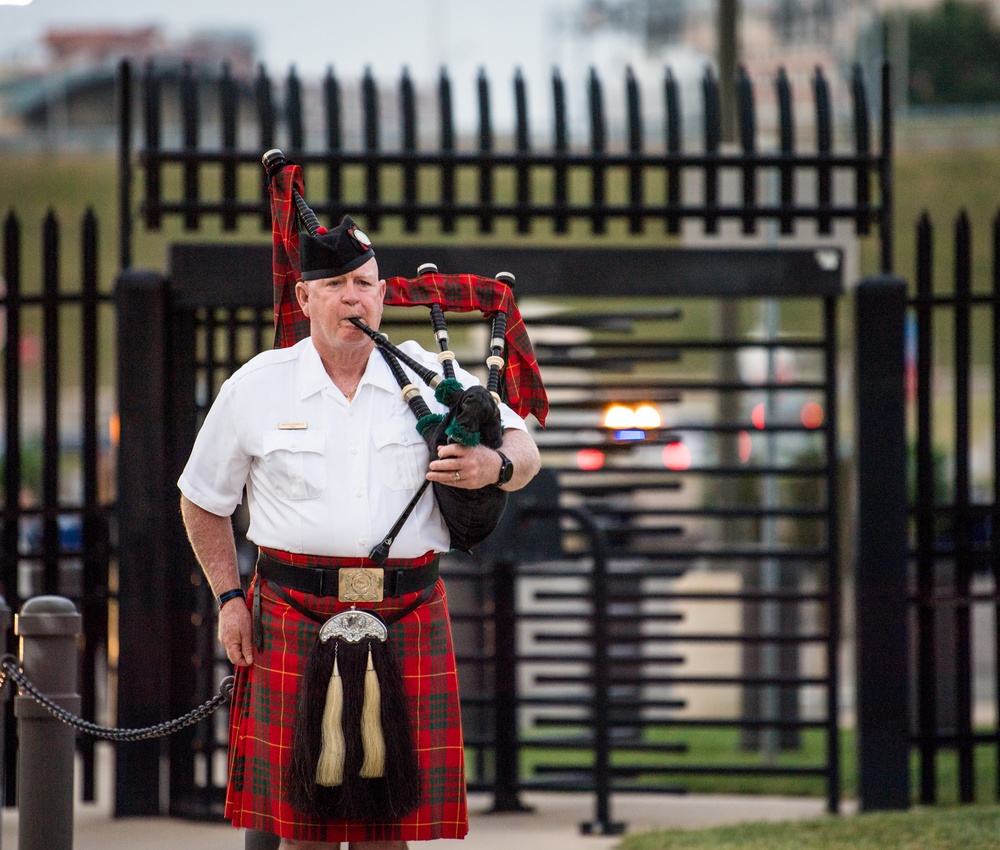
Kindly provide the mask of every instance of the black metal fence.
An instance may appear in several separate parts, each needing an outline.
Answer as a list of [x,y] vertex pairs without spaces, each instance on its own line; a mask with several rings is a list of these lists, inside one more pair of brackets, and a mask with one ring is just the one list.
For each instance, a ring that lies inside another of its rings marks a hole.
[[[976,760],[993,762],[1000,777],[1000,751],[995,704],[1000,685],[1000,411],[1000,214],[992,223],[986,242],[992,275],[991,281],[974,281],[973,227],[964,211],[955,219],[950,245],[936,233],[926,213],[918,223],[915,286],[910,302],[909,399],[913,421],[910,449],[914,472],[911,517],[912,566],[909,590],[916,665],[913,742],[919,755],[919,800],[931,804],[956,792],[960,802],[998,798],[999,787],[976,787]],[[937,777],[944,762],[952,761],[958,789],[942,787]],[[952,254],[952,268],[942,276],[934,251]],[[975,459],[985,446],[990,458]]]
[[[361,149],[345,148],[341,86],[331,70],[311,111],[320,127],[306,128],[303,86],[293,70],[285,80],[283,104],[276,103],[273,82],[262,69],[255,83],[255,115],[240,114],[235,82],[224,72],[218,80],[218,99],[206,104],[189,66],[182,75],[179,96],[180,130],[176,147],[165,146],[159,73],[153,64],[146,66],[138,95],[127,63],[120,76],[122,197],[121,224],[123,267],[129,267],[133,232],[133,107],[140,103],[142,136],[137,159],[142,175],[139,213],[146,228],[155,230],[172,217],[194,232],[210,217],[231,232],[244,220],[258,219],[264,231],[270,228],[267,200],[255,177],[261,152],[276,146],[310,171],[311,203],[318,214],[336,219],[345,211],[364,219],[369,230],[378,233],[394,218],[411,235],[432,224],[444,234],[463,233],[462,224],[473,222],[473,232],[492,234],[500,222],[513,222],[518,235],[546,226],[555,235],[569,234],[574,223],[582,221],[592,234],[604,234],[611,222],[625,221],[628,235],[642,234],[657,222],[666,234],[679,234],[683,221],[702,221],[706,233],[717,234],[721,220],[738,220],[744,234],[755,233],[763,220],[776,222],[782,235],[792,234],[798,222],[813,221],[820,236],[831,233],[835,221],[851,221],[859,235],[878,224],[883,272],[892,269],[892,117],[888,105],[889,70],[883,70],[879,149],[873,149],[869,101],[859,67],[852,74],[849,151],[834,143],[834,117],[828,80],[818,67],[813,81],[815,150],[797,148],[792,85],[782,70],[773,82],[778,121],[776,150],[761,151],[753,83],[742,70],[737,81],[739,151],[723,145],[718,82],[708,69],[702,82],[703,118],[699,149],[687,151],[678,83],[668,69],[664,78],[662,143],[648,149],[637,81],[630,71],[625,78],[627,141],[624,149],[611,149],[607,124],[604,87],[593,71],[588,81],[588,140],[570,140],[564,84],[557,70],[552,77],[553,134],[550,150],[534,150],[529,129],[526,85],[519,73],[514,80],[516,119],[511,150],[502,150],[492,126],[490,84],[482,74],[477,81],[478,131],[471,150],[461,147],[453,115],[451,81],[443,70],[436,91],[439,142],[434,150],[418,150],[417,94],[405,70],[397,90],[399,149],[384,150],[381,139],[392,118],[380,113],[379,91],[369,72],[361,82]],[[739,200],[726,200],[720,184],[725,174],[739,175]],[[839,173],[852,177],[848,198],[834,196],[834,180]],[[248,124],[256,128],[257,146],[240,150],[238,140]],[[776,175],[777,195],[762,198],[761,181],[765,175]],[[319,151],[306,148],[310,128],[323,139]],[[693,192],[684,185],[688,175],[698,175],[702,186]],[[806,198],[799,184],[805,174],[815,186]],[[211,109],[214,147],[205,139]],[[243,179],[246,167],[255,171],[251,184]]]
[[[62,251],[63,226],[51,212],[42,223],[41,253],[37,266],[22,256],[22,223],[12,211],[5,218],[2,274],[7,286],[1,302],[4,312],[4,417],[3,492],[0,557],[0,591],[15,611],[25,599],[41,594],[60,594],[75,600],[85,618],[81,659],[82,705],[85,716],[96,717],[100,702],[107,699],[108,626],[115,543],[111,399],[101,402],[98,385],[99,349],[111,340],[99,340],[100,317],[112,309],[112,294],[100,291],[97,258],[97,218],[88,210],[80,224],[81,255],[75,263]],[[92,801],[95,789],[93,741],[83,740],[83,798]],[[8,768],[14,765],[16,745],[7,749]],[[70,267],[77,276],[68,282],[59,272]],[[37,277],[24,273],[27,266],[40,269]],[[12,732],[11,718],[7,718],[7,732]]]
[[[308,202],[324,218],[351,212],[378,241],[383,272],[407,274],[429,259],[445,270],[514,271],[553,403],[550,428],[537,436],[559,492],[557,545],[540,555],[482,551],[477,561],[450,560],[448,579],[462,654],[463,711],[469,735],[471,787],[492,790],[499,805],[514,808],[524,787],[589,789],[598,797],[594,829],[612,829],[607,802],[611,790],[680,790],[700,775],[815,775],[834,811],[840,794],[837,717],[839,620],[836,304],[843,282],[843,256],[827,239],[839,221],[859,235],[878,225],[881,267],[892,269],[891,113],[882,111],[879,150],[873,152],[868,101],[860,72],[851,80],[850,139],[835,146],[829,84],[819,71],[812,81],[814,150],[796,145],[791,83],[782,72],[773,83],[778,123],[773,150],[761,150],[752,81],[739,75],[739,149],[722,144],[718,83],[706,72],[700,140],[690,149],[675,79],[664,78],[662,142],[648,144],[635,76],[625,76],[627,139],[622,149],[609,143],[603,86],[594,74],[588,79],[588,139],[570,140],[564,85],[558,73],[552,77],[553,135],[549,149],[534,149],[523,78],[513,80],[517,119],[510,141],[493,132],[488,80],[478,79],[479,130],[469,142],[456,134],[449,78],[442,73],[434,98],[438,145],[419,150],[417,94],[405,73],[398,88],[395,124],[370,75],[361,80],[359,149],[348,147],[342,89],[332,74],[311,94],[290,74],[278,105],[270,78],[259,74],[255,115],[242,115],[223,74],[217,100],[207,104],[189,71],[182,75],[177,143],[164,131],[157,70],[147,66],[136,94],[131,71],[122,67],[122,260],[130,264],[135,217],[154,232],[172,220],[191,232],[271,227],[260,183],[260,154],[276,144],[305,168]],[[133,654],[120,668],[163,670],[173,700],[193,702],[212,680],[210,599],[176,522],[175,495],[156,488],[176,478],[203,407],[226,374],[264,343],[270,294],[267,247],[176,245],[167,274],[132,277],[119,318],[123,329],[167,328],[143,334],[144,360],[122,360],[124,386],[141,378],[155,405],[122,404],[122,416],[135,440],[122,496],[122,641]],[[212,767],[226,743],[217,732],[172,748],[171,808],[178,813],[217,813],[223,777]],[[810,222],[814,249],[668,249],[691,221],[711,238],[728,219],[747,235],[767,224],[777,245]],[[119,807],[135,815],[156,807],[144,789],[156,787],[152,754],[132,751],[119,782]],[[749,755],[719,765],[699,755],[698,731],[724,729]],[[644,401],[663,419],[658,426],[607,428],[600,417],[615,402],[635,416]],[[150,722],[162,709],[151,691],[119,703],[131,723]],[[153,617],[179,647],[169,653],[134,641]],[[728,657],[728,668],[711,671],[697,657],[704,646]],[[574,248],[605,233],[619,238],[615,248]],[[439,235],[434,248],[403,247],[413,235]],[[173,546],[151,555],[140,547],[151,534]],[[387,317],[390,333],[413,331],[410,318]],[[133,154],[133,111],[141,116],[142,142]],[[397,127],[398,149],[383,149],[389,125]],[[719,303],[730,303],[729,323],[716,327]],[[155,594],[134,598],[152,570]],[[469,236],[490,242],[473,251],[460,247]],[[238,146],[254,126],[257,146]],[[806,745],[807,757],[788,757],[788,750]],[[135,321],[149,307],[156,322]]]

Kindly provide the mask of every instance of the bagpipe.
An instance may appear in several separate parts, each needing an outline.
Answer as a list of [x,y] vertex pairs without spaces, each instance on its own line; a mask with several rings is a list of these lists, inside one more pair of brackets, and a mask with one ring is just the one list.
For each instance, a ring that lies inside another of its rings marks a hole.
[[[350,320],[372,339],[390,369],[434,460],[439,447],[448,442],[499,448],[503,439],[498,406],[502,399],[523,416],[532,413],[543,427],[548,405],[537,362],[512,293],[513,275],[502,271],[494,279],[468,275],[442,275],[432,263],[421,265],[416,279],[387,278],[386,305],[427,306],[439,353],[442,375],[418,363],[392,344],[386,335],[366,326],[359,318]],[[271,195],[274,230],[274,251],[276,348],[293,344],[308,334],[308,323],[293,293],[297,275],[299,230],[315,235],[326,232],[304,199],[300,166],[288,162],[281,151],[274,148],[262,156]],[[506,506],[507,494],[493,484],[476,490],[459,489],[435,482],[432,489],[451,537],[451,548],[467,552],[487,537],[496,526]],[[466,312],[478,309],[492,321],[486,386],[462,387],[455,377],[455,355],[450,349],[444,311]],[[426,481],[389,532],[368,556],[377,563],[384,563],[397,532],[428,485]],[[434,390],[435,398],[449,410],[446,414],[433,414],[403,366]]]

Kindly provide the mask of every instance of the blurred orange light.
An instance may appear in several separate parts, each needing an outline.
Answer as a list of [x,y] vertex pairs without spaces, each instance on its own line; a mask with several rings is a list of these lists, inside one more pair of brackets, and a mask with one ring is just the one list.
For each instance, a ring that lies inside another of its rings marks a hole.
[[752,437],[748,431],[744,430],[739,432],[738,440],[739,444],[738,449],[740,462],[745,464],[749,461],[752,451]]
[[679,471],[689,469],[692,461],[690,448],[686,445],[680,442],[673,442],[665,445],[662,451],[662,460],[665,467],[672,470]]
[[751,413],[751,423],[758,429],[764,429],[765,425],[765,406],[763,402],[761,402],[754,407]]
[[622,405],[611,405],[605,413],[604,420],[604,426],[608,428],[617,430],[628,429],[635,427],[635,412],[631,409]]
[[659,412],[655,407],[649,404],[644,404],[636,407],[635,414],[634,427],[641,429],[651,429],[660,428],[662,421]]
[[579,469],[586,471],[595,471],[601,469],[605,462],[605,453],[597,449],[581,449],[576,456],[576,462]]
[[117,448],[120,442],[120,419],[118,413],[116,412],[111,414],[108,424],[109,430],[109,438],[112,446]]
[[823,424],[825,414],[822,406],[816,402],[808,402],[802,407],[801,414],[801,420],[804,426],[811,429],[819,428]]

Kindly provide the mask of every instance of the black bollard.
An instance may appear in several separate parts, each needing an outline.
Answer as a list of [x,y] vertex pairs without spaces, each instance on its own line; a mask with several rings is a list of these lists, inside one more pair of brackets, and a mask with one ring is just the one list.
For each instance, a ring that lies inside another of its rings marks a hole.
[[[19,850],[73,850],[74,767],[75,734],[73,729],[54,717],[29,696],[18,695],[15,700],[19,745],[18,768]],[[82,620],[72,601],[58,596],[37,596],[25,602],[15,621],[15,632],[20,637],[21,661],[25,676],[51,701],[74,714],[79,714],[81,701],[77,688],[77,643]]]

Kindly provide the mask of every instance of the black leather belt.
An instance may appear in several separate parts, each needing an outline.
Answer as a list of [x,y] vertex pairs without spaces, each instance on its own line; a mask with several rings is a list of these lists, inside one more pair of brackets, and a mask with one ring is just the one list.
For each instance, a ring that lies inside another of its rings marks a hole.
[[[339,592],[338,567],[303,567],[277,561],[263,552],[259,552],[256,570],[260,577],[285,588],[320,596],[337,596]],[[422,566],[400,569],[384,568],[384,597],[395,597],[423,590],[431,586],[437,581],[439,573],[439,557]]]

